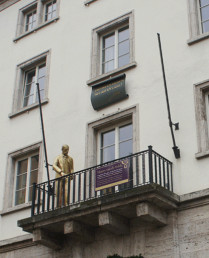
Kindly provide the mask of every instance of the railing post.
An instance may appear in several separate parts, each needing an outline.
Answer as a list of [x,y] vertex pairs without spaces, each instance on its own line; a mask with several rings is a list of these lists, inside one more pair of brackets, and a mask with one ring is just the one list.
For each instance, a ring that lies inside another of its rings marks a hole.
[[31,212],[31,216],[34,216],[35,210],[35,203],[36,189],[36,183],[33,183],[32,194],[32,203]]
[[148,152],[149,166],[149,182],[152,183],[153,183],[153,167],[152,152],[152,146],[150,146],[152,145],[148,146]]

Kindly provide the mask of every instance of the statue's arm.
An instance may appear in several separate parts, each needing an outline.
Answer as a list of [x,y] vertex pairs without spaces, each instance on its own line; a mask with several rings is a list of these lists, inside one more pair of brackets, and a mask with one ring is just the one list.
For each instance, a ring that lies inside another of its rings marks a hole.
[[75,172],[74,171],[74,163],[72,158],[72,162],[71,173]]
[[59,174],[61,174],[62,171],[60,167],[59,166],[59,161],[58,157],[57,157],[54,162],[53,165],[53,170]]

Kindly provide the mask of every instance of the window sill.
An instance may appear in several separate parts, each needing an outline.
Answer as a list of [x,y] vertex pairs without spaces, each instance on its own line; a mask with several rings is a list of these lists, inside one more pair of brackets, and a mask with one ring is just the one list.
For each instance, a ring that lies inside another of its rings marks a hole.
[[91,79],[86,82],[87,84],[87,85],[91,86],[96,83],[103,80],[107,79],[120,73],[135,67],[137,66],[137,63],[135,62],[133,62],[129,64],[119,68],[112,71],[98,76]]
[[93,2],[98,1],[96,0],[87,0],[84,2],[85,3],[83,4],[87,6]]
[[22,34],[14,39],[13,41],[16,42],[21,39],[27,36],[28,35],[29,35],[35,32],[48,25],[54,22],[57,22],[58,19],[59,21],[59,17],[57,17],[47,22],[43,23],[32,30],[28,32]]
[[0,210],[0,215],[2,216],[12,213],[22,210],[27,209],[31,207],[31,202],[22,204],[12,207],[5,209],[1,211]]
[[209,157],[209,150],[206,151],[202,152],[200,152],[196,153],[195,156],[196,159],[200,159],[204,158]]
[[[35,103],[31,105],[20,109],[20,110],[13,112],[8,115],[9,118],[12,118],[22,114],[38,107],[40,105],[37,103]],[[48,103],[49,101],[48,97],[47,99],[46,97],[42,102],[41,104],[43,105]]]
[[209,38],[209,32],[202,34],[196,36],[192,38],[187,41],[187,44],[190,45],[197,43],[200,41],[204,40]]

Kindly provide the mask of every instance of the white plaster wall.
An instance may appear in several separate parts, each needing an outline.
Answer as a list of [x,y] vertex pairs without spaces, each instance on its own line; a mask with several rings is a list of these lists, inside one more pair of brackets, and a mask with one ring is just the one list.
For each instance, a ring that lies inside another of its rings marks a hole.
[[[1,100],[0,125],[1,134],[0,141],[0,155],[1,159],[0,168],[1,173],[0,188],[0,210],[3,209],[3,199],[7,157],[8,153],[29,145],[42,139],[38,108],[10,119],[7,114],[11,113],[16,69],[16,65],[33,57],[51,48],[51,56],[49,86],[49,103],[43,107],[49,163],[52,163],[55,157],[60,151],[61,146],[64,142],[70,145],[70,153],[75,163],[75,170],[80,170],[84,168],[86,127],[87,122],[91,121],[134,105],[139,103],[139,115],[140,149],[144,150],[151,144],[155,150],[173,162],[174,182],[174,190],[178,195],[204,189],[209,187],[208,158],[196,160],[194,155],[197,151],[196,130],[194,107],[193,84],[208,79],[209,57],[208,39],[191,46],[187,45],[189,31],[186,0],[160,0],[156,1],[136,0],[99,0],[85,7],[82,0],[61,0],[60,7],[60,18],[57,22],[43,28],[32,34],[25,37],[14,43],[18,10],[32,1],[22,0],[1,12],[0,17],[1,44],[0,49],[0,74],[1,96],[5,96]],[[96,27],[130,11],[134,9],[135,19],[135,59],[137,63],[137,67],[126,72],[126,88],[130,98],[98,111],[94,111],[90,102],[91,87],[86,85],[86,81],[90,78],[91,30]],[[168,124],[166,105],[157,37],[157,31],[161,34],[162,43],[169,95],[173,122],[180,122],[180,130],[175,132],[176,142],[181,151],[181,159],[175,160],[172,149],[172,141]],[[16,227],[16,220],[27,216],[28,211],[6,215],[0,219],[0,239],[10,238],[20,234],[21,230]],[[9,231],[4,230],[8,223],[13,228]],[[46,180],[46,172],[42,181]],[[54,173],[50,172],[53,178]]]

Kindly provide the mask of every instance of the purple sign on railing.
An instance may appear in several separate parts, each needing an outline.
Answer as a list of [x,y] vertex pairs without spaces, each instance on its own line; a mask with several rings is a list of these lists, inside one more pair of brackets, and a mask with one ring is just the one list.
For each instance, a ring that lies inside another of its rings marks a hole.
[[96,178],[96,184],[95,191],[101,190],[107,188],[117,185],[125,183],[127,183],[129,178],[129,161],[130,160],[126,159],[111,164],[100,167],[95,170]]

